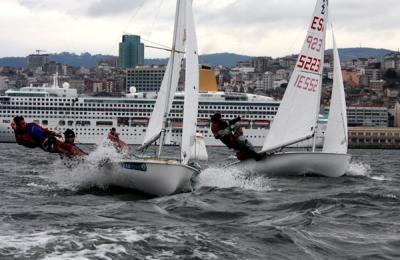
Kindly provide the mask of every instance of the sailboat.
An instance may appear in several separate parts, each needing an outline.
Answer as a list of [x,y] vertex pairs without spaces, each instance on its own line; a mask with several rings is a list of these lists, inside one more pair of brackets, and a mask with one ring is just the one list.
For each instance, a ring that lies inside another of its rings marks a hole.
[[[162,196],[168,195],[179,192],[192,191],[192,179],[199,174],[200,169],[191,163],[196,159],[198,152],[194,147],[198,144],[196,134],[197,116],[198,110],[199,76],[199,66],[197,48],[197,42],[194,22],[192,10],[192,0],[177,0],[173,42],[170,56],[162,83],[146,133],[142,146],[138,149],[142,150],[159,141],[159,146],[156,158],[136,158],[132,160],[125,160],[113,164],[113,173],[119,176],[112,181],[114,185],[135,189],[151,195]],[[184,105],[183,128],[180,160],[161,158],[162,152],[166,137],[166,133],[168,126],[168,122],[167,118],[171,108],[175,92],[178,84],[179,74],[184,56],[186,56],[185,65],[186,72],[185,83],[185,94]]]
[[[317,126],[322,88],[322,82],[326,33],[328,17],[328,0],[317,0],[316,6],[313,13],[309,29],[296,65],[275,118],[261,151],[267,153],[266,157],[260,161],[248,160],[235,163],[227,167],[238,167],[251,172],[272,175],[305,175],[309,174],[330,177],[338,177],[344,175],[349,166],[351,157],[347,154],[348,140],[345,96],[339,57],[335,41],[334,45],[334,78],[328,122],[322,151],[316,151],[315,144]],[[312,151],[282,152],[286,147],[311,138],[314,140]]]

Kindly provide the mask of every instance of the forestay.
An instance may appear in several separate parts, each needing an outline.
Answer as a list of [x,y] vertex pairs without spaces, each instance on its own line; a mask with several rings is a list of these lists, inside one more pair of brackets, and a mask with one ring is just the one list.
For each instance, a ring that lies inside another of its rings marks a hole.
[[196,34],[192,9],[192,0],[186,0],[186,26],[185,30],[186,36],[186,59],[185,94],[184,104],[183,123],[181,154],[181,158],[184,164],[188,163],[189,159],[196,159],[196,153],[192,154],[193,148],[196,144],[195,138],[196,134],[198,111],[199,81],[199,66]]
[[171,107],[178,83],[182,60],[184,53],[183,51],[185,38],[185,31],[186,7],[186,0],[178,0],[177,2],[173,42],[171,54],[168,63],[157,98],[149,123],[142,146],[146,146],[158,139],[163,128],[165,128],[164,122],[165,123]]
[[346,154],[348,146],[348,139],[347,120],[346,105],[344,88],[342,74],[339,56],[334,36],[332,31],[333,39],[334,70],[334,77],[333,81],[332,92],[327,128],[324,140],[323,152],[330,153],[341,153]]
[[263,147],[262,151],[269,151],[295,143],[313,136],[318,118],[320,101],[325,45],[325,38],[328,15],[328,0],[318,0],[313,14],[308,32],[300,54],[276,116],[275,117]]

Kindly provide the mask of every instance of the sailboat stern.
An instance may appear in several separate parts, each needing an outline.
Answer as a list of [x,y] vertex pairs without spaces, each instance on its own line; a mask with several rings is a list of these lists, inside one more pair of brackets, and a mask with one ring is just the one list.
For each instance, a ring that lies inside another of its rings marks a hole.
[[189,192],[193,190],[193,179],[199,174],[199,170],[189,166],[181,164],[176,161],[168,160],[164,161],[158,160],[127,160],[113,163],[113,168],[109,172],[112,176],[112,184],[118,186],[137,190],[151,195],[160,196],[165,196],[182,192]]

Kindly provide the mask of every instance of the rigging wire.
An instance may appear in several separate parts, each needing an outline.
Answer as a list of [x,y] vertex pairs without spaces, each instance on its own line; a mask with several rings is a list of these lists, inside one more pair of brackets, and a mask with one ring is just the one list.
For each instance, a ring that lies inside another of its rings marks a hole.
[[[125,34],[126,31],[132,22],[137,16],[144,5],[144,4],[146,0],[142,0],[140,4],[137,6],[136,10],[129,19],[127,23],[122,31],[122,34]],[[115,46],[114,42],[111,47],[109,49],[108,53],[111,54],[115,47]]]
[[147,36],[148,39],[150,39],[155,25],[157,19],[158,19],[161,8],[164,2],[164,0],[160,0],[158,7],[158,8],[154,17],[151,27],[149,31],[149,34]]

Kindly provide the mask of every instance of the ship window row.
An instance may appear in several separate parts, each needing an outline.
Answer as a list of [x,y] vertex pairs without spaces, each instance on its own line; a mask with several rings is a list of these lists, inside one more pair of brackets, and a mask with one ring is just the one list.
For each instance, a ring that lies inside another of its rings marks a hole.
[[[80,103],[74,105],[66,103],[43,103],[37,102],[33,103],[29,102],[11,102],[11,105],[16,105],[20,106],[23,105],[28,106],[26,105],[33,106],[31,105],[38,106],[55,106],[86,107],[96,108],[103,107],[110,107],[117,108],[115,107],[134,108],[154,108],[154,104],[149,105],[139,104],[134,105],[116,104],[84,104]],[[279,107],[262,106],[256,105],[258,106],[222,106],[210,105],[206,106],[204,105],[200,105],[199,108],[202,109],[234,109],[236,110],[240,109],[247,110],[277,110]],[[183,105],[177,105],[173,104],[172,108],[182,108],[183,110]],[[361,111],[357,113],[362,113]]]
[[50,102],[71,102],[75,100],[76,99],[72,99],[68,98],[67,99],[63,98],[45,98],[40,97],[36,98],[25,98],[17,97],[19,98],[14,98],[14,100],[21,101],[26,101],[45,102],[43,101]]
[[[35,107],[33,111],[37,110],[38,111],[54,111],[54,113],[60,112],[59,113],[63,114],[63,111],[73,113],[83,112],[96,113],[96,112],[111,113],[111,114],[117,112],[128,113],[133,114],[139,112],[143,112],[152,113],[152,110],[148,109],[136,109],[132,110],[128,109],[99,109],[77,108],[64,108],[42,107]],[[212,114],[218,111],[224,111],[224,113],[238,113],[242,115],[251,114],[259,114],[274,115],[276,111],[260,111],[238,110],[232,110],[228,111],[224,110],[206,110],[200,109],[198,113],[208,113]],[[10,107],[4,106],[0,106],[0,109],[2,109],[6,112],[11,109],[13,110],[28,111],[32,111],[32,107],[20,107],[14,106]],[[182,112],[182,110],[174,108],[171,112]]]

